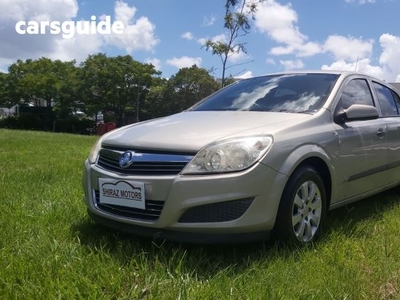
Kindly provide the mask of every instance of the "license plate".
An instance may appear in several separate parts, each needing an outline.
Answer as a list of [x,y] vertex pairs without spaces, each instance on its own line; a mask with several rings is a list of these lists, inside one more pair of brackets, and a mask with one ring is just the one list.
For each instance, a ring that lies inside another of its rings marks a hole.
[[116,179],[99,178],[99,195],[100,197],[99,202],[103,204],[109,204],[122,206],[141,209],[145,209],[145,190],[144,183],[140,182],[124,180]]

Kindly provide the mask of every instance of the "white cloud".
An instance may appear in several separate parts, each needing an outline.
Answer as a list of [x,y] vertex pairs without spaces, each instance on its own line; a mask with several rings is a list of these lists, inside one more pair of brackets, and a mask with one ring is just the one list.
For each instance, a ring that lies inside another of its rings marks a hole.
[[[16,32],[15,26],[18,21],[28,21],[32,20],[39,21],[65,21],[70,20],[76,17],[78,10],[78,3],[74,0],[66,0],[52,1],[40,0],[36,1],[24,0],[0,0],[0,5],[1,9],[0,14],[0,67],[4,67],[5,64],[9,65],[18,59],[37,58],[44,56],[47,57],[56,57],[60,50],[61,52],[59,56],[67,60],[71,60],[75,58],[72,54],[68,54],[63,47],[59,48],[61,43],[68,44],[77,40],[74,38],[67,42],[62,40],[61,35],[53,35],[49,34],[43,35],[29,35],[27,34],[21,35]],[[76,44],[73,48],[78,49],[82,47],[81,54],[84,54],[85,47],[89,46],[86,41],[82,41],[82,45]]]
[[281,60],[279,61],[282,66],[284,67],[285,71],[295,70],[296,69],[300,69],[304,68],[304,64],[301,60],[297,59],[298,60]]
[[102,47],[103,43],[101,36],[97,35],[75,35],[73,38],[67,39],[58,38],[53,41],[53,51],[45,55],[47,57],[51,59],[59,59],[65,61],[73,60],[74,58],[78,63],[85,60],[89,54],[96,53],[100,52]]
[[286,5],[282,5],[273,1],[267,1],[260,4],[257,11],[255,24],[257,29],[261,32],[266,33],[274,40],[279,43],[290,44],[302,44],[306,37],[299,32],[298,27],[294,26],[298,19],[296,11],[292,8],[290,3]]
[[228,57],[229,62],[234,64],[237,63],[242,62],[246,60],[250,60],[252,58],[249,55],[241,51],[239,52],[235,52],[231,53]]
[[226,43],[227,41],[227,36],[224,34],[218,34],[220,35],[215,35],[215,36],[211,38],[207,37],[202,38],[198,38],[197,41],[200,45],[204,46],[208,40],[211,40],[213,42],[217,42]]
[[202,58],[200,57],[193,57],[183,56],[179,58],[177,58],[175,57],[166,61],[167,64],[174,66],[179,69],[187,67],[188,68],[194,65],[200,66],[202,62]]
[[197,42],[203,46],[205,45],[208,40],[211,40],[213,42],[217,42],[226,43],[227,41],[227,36],[224,34],[218,34],[220,35],[215,35],[215,36],[211,38],[207,37],[197,39]]
[[[375,42],[373,39],[369,39],[357,38],[349,36],[334,35],[328,36],[324,42],[314,41],[309,41],[307,36],[303,34],[297,25],[298,21],[298,15],[290,3],[284,5],[279,3],[275,0],[268,0],[261,3],[256,14],[255,26],[259,32],[263,33],[278,44],[270,49],[269,54],[278,56],[285,55],[293,55],[296,57],[310,57],[318,54],[329,53],[335,61],[330,64],[323,64],[322,69],[357,70],[383,79],[387,81],[400,81],[400,65],[399,61],[400,53],[400,37],[395,36],[388,34],[382,34],[379,40],[381,48],[381,53],[379,57],[379,63],[372,62]],[[298,59],[291,59],[287,60],[279,60],[285,70],[298,69],[304,68],[304,63]],[[376,0],[346,0],[347,3],[354,3],[359,4],[374,3]],[[273,60],[270,58],[265,62],[268,64],[274,64]]]
[[373,40],[369,40],[365,41],[361,39],[357,39],[352,37],[345,37],[337,35],[333,35],[328,37],[323,47],[324,51],[332,53],[336,60],[356,60],[359,58],[369,57],[371,55],[374,42]]
[[[228,57],[229,62],[233,63],[237,63],[246,59],[251,59],[251,57],[242,51],[238,51],[238,46],[234,47],[236,50],[231,52]],[[220,35],[216,35],[210,39],[213,42],[216,43],[216,42],[227,43],[228,39],[227,35],[225,34],[218,34]],[[202,44],[200,45],[205,45],[205,44],[209,39],[207,38],[200,38],[202,39],[198,39],[198,43]]]
[[227,41],[227,36],[224,34],[220,34],[218,35],[217,35],[212,38],[211,37],[211,41],[215,42],[219,42],[226,43]]
[[363,4],[370,3],[374,3],[377,1],[373,0],[345,0],[346,3],[352,3]]
[[[0,68],[4,68],[18,59],[26,59],[30,58],[35,59],[42,57],[48,57],[53,59],[70,60],[76,59],[79,62],[83,60],[90,54],[101,52],[104,46],[110,45],[119,47],[129,53],[133,51],[141,50],[152,51],[159,41],[154,35],[155,27],[145,16],[135,20],[136,8],[130,7],[122,1],[115,2],[115,18],[111,20],[113,22],[117,20],[124,22],[125,26],[124,34],[120,35],[115,34],[107,35],[94,34],[86,35],[81,35],[75,34],[71,39],[63,39],[61,35],[48,34],[34,35],[25,34],[21,35],[16,32],[15,25],[17,21],[27,21],[31,20],[42,21],[79,21],[75,19],[79,8],[76,0],[39,0],[35,1],[27,0],[0,0]],[[105,17],[103,16],[96,16],[98,21]]]
[[[370,58],[354,55],[344,54],[340,51],[337,51],[343,55],[337,55],[338,59],[330,65],[323,65],[321,69],[330,70],[356,70],[380,78],[389,82],[397,81],[400,82],[400,66],[399,62],[400,52],[400,37],[395,36],[388,34],[382,34],[380,37],[379,42],[382,49],[378,65],[374,65]],[[364,55],[370,54],[367,45],[359,44],[361,49],[364,49]],[[355,46],[358,43],[352,44],[348,46],[358,53]],[[344,44],[340,45],[344,48],[348,47]]]
[[265,63],[270,65],[274,65],[277,63],[271,58],[267,58],[265,62]]
[[298,56],[311,56],[321,52],[321,48],[317,43],[308,41],[308,37],[300,32],[299,28],[296,25],[298,18],[296,11],[292,8],[291,4],[283,5],[278,3],[273,0],[266,1],[259,4],[256,16],[255,25],[258,30],[259,31],[268,35],[273,40],[279,44],[283,44],[283,45],[272,48],[270,53],[274,55],[282,55],[295,54]]
[[382,52],[379,59],[379,63],[384,66],[385,71],[390,79],[400,82],[400,37],[391,35],[386,33],[381,35],[379,41],[382,48]]
[[322,50],[321,46],[318,43],[314,42],[307,42],[305,43],[297,46],[297,56],[302,57],[312,56],[321,52]]
[[194,38],[193,34],[190,32],[186,32],[184,33],[180,36],[184,39],[189,40],[193,40]]
[[159,39],[155,35],[155,25],[151,23],[147,17],[141,17],[135,20],[136,9],[135,7],[131,7],[126,3],[122,1],[117,1],[115,5],[115,21],[122,21],[125,26],[123,34],[113,34],[104,36],[106,42],[121,49],[125,49],[126,52],[130,54],[134,51],[142,50],[147,51],[152,51],[159,42]]
[[249,78],[253,77],[253,75],[251,71],[246,71],[246,72],[240,75],[234,77],[237,78],[242,79]]
[[202,25],[206,27],[214,25],[214,24],[216,20],[217,19],[215,15],[211,15],[209,16],[205,16],[203,19],[203,23]]
[[78,9],[78,4],[76,0],[60,0],[56,1],[40,0],[35,1],[23,0],[0,0],[0,20],[2,23],[9,20],[14,21],[42,20],[45,15],[52,20],[65,21],[77,16]]
[[361,60],[351,62],[347,62],[343,60],[340,60],[335,62],[328,66],[329,65],[324,65],[320,68],[323,70],[333,70],[352,71],[356,71],[374,76],[381,79],[385,79],[385,75],[383,69],[380,67],[371,65],[371,63],[370,59],[366,58]]
[[208,39],[206,38],[200,38],[198,40],[197,38],[197,42],[201,45],[204,46]]
[[161,69],[161,63],[160,59],[156,58],[147,58],[145,61],[145,63],[152,64],[156,70],[160,71]]
[[[235,47],[236,51],[232,51],[228,56],[228,58],[229,62],[234,64],[243,61],[247,59],[251,59],[251,57],[242,51],[237,51],[238,47],[237,46]],[[198,43],[204,46],[208,40],[210,40],[215,43],[217,42],[226,43],[227,43],[228,39],[227,35],[225,34],[218,34],[220,35],[216,35],[209,39],[210,38],[201,38],[197,40]]]

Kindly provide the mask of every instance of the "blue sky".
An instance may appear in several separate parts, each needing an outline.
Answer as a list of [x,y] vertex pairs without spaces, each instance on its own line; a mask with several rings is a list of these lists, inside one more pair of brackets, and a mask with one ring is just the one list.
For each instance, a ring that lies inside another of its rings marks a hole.
[[[37,58],[44,56],[55,59],[83,61],[88,55],[103,52],[111,56],[130,54],[135,59],[142,62],[151,62],[162,72],[162,76],[167,78],[176,73],[182,67],[189,67],[194,64],[207,69],[215,69],[212,76],[221,77],[221,64],[219,58],[206,51],[202,46],[205,39],[223,40],[225,31],[223,27],[224,7],[224,0],[120,0],[116,1],[74,0],[0,0],[0,69],[5,71],[8,65],[18,59]],[[392,82],[400,80],[400,0],[297,0],[289,1],[267,0],[259,6],[255,20],[251,22],[251,32],[239,41],[246,43],[247,55],[233,55],[228,63],[228,73],[240,78],[295,69],[337,69],[358,70]],[[98,17],[111,16],[112,22],[121,21],[126,25],[123,35],[76,35],[70,39],[64,39],[59,35],[50,34],[36,35],[21,35],[15,32],[15,22],[32,20],[41,21],[45,20],[70,21],[89,20],[92,15]]]

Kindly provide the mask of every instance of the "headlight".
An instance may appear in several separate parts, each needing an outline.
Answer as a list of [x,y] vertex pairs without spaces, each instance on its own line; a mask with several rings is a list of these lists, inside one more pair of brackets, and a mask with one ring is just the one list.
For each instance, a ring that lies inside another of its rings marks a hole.
[[98,154],[101,148],[101,144],[102,138],[99,138],[93,146],[88,157],[88,160],[90,164],[95,164],[97,159]]
[[181,173],[185,175],[190,174],[215,173],[221,173],[238,171],[243,170],[251,166],[255,163],[266,153],[273,143],[273,138],[270,136],[253,136],[251,137],[246,137],[229,139],[220,141],[210,144],[202,149],[197,154],[187,165]]

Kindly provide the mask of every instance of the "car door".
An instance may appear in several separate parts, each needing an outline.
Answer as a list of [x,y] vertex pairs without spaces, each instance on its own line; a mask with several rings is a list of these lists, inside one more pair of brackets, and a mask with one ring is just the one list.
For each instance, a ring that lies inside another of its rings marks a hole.
[[388,150],[387,158],[388,170],[387,179],[392,182],[398,182],[400,178],[399,172],[400,170],[400,97],[395,91],[383,84],[373,81],[372,86],[381,109],[381,113],[383,118],[386,123],[386,131]]
[[[334,199],[344,200],[359,196],[364,193],[378,188],[385,184],[386,179],[381,176],[387,165],[387,145],[386,134],[387,128],[385,120],[381,118],[376,119],[358,120],[349,121],[335,125],[335,132],[339,140],[337,161],[336,168],[336,179],[337,185]],[[334,112],[342,111],[354,104],[358,104],[375,106],[372,94],[367,80],[363,78],[354,78],[347,81],[341,93],[339,101]]]

